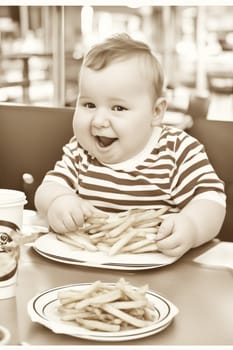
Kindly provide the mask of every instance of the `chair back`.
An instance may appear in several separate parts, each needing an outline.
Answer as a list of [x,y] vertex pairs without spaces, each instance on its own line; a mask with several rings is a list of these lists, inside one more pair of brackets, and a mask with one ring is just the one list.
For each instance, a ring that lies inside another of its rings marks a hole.
[[192,128],[188,129],[188,133],[195,137],[204,145],[210,161],[219,177],[225,182],[225,189],[227,197],[227,210],[226,217],[219,236],[220,240],[233,241],[233,122],[229,121],[221,121],[201,119],[195,119]]
[[193,119],[193,120],[198,119],[203,119],[207,118],[210,102],[210,97],[208,96],[199,96],[194,94],[190,96],[188,107],[186,113],[186,114],[190,115]]
[[52,169],[55,163],[62,156],[62,146],[69,141],[73,134],[72,126],[73,108],[44,107],[3,103],[0,106],[0,162],[1,166],[0,181],[0,188],[5,188],[22,190],[26,192],[28,203],[25,208],[34,209],[34,192],[41,182],[45,174],[48,170]]

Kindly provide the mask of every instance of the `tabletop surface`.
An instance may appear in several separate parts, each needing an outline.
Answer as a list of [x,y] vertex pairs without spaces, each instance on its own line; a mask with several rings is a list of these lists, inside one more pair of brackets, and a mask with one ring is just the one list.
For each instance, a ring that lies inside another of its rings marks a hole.
[[15,298],[0,300],[0,324],[4,325],[10,329],[12,335],[11,344],[18,344],[25,342],[31,345],[114,345],[111,343],[86,340],[62,334],[57,334],[37,323],[32,322],[27,312],[28,301],[37,294],[45,290],[59,286],[76,283],[91,283],[97,280],[105,282],[117,282],[122,276],[133,285],[138,286],[148,284],[150,289],[166,298],[179,308],[179,312],[170,325],[161,332],[141,339],[119,342],[115,345],[233,345],[233,334],[232,330],[233,318],[233,305],[232,301],[233,289],[233,275],[232,270],[224,267],[211,267],[196,263],[192,260],[217,243],[209,243],[199,248],[194,249],[172,264],[151,270],[139,271],[128,271],[106,270],[81,266],[69,265],[63,263],[52,261],[39,255],[32,247],[23,247],[21,255],[18,277],[17,294]]

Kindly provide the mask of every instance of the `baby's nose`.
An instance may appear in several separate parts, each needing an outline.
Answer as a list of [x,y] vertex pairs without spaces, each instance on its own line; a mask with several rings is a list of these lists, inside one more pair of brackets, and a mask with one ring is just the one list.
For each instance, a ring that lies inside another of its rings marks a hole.
[[94,126],[99,128],[102,127],[109,127],[109,120],[107,116],[104,112],[96,112],[94,116],[93,115],[92,123]]

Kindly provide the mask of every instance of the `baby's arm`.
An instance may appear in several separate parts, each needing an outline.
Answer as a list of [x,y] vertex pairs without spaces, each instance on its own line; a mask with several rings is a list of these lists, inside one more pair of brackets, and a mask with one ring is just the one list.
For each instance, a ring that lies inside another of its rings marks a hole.
[[80,226],[84,223],[85,218],[90,217],[93,213],[97,212],[103,215],[105,214],[95,208],[87,201],[81,198],[77,195],[75,191],[70,188],[54,182],[44,181],[38,188],[35,195],[35,205],[39,213],[46,216],[49,224],[53,229],[56,232],[62,233],[75,231]]
[[165,254],[172,256],[181,256],[190,249],[199,246],[215,237],[219,232],[225,216],[225,210],[224,206],[215,201],[204,199],[197,199],[191,201],[184,207],[180,213],[169,215],[163,222],[160,227],[157,238],[158,239],[157,244],[158,248]]

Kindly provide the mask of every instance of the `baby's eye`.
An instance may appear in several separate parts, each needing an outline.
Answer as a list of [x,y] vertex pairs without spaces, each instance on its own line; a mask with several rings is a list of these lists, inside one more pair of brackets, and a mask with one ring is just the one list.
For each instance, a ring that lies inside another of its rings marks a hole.
[[127,110],[125,107],[118,105],[116,105],[112,107],[112,110],[116,111],[120,111]]
[[86,102],[88,103],[84,103],[84,107],[90,109],[91,109],[95,108],[95,104],[90,102]]

